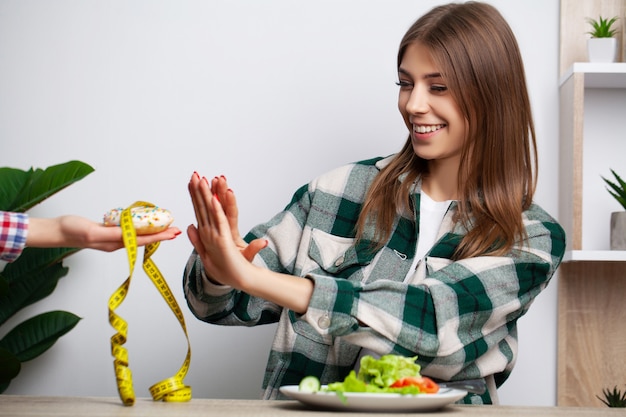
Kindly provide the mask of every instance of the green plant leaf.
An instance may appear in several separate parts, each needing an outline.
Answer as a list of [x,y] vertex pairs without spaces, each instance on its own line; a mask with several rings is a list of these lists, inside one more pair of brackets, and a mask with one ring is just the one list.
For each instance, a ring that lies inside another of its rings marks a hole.
[[49,167],[44,170],[31,168],[28,172],[13,168],[0,168],[0,209],[7,211],[24,212],[35,205],[91,173],[95,170],[89,165],[80,161],[71,161]]
[[616,33],[618,29],[612,29],[612,25],[618,20],[617,16],[610,19],[605,19],[600,16],[598,20],[587,18],[587,22],[592,26],[593,30],[588,32],[593,38],[606,38],[613,37]]
[[597,395],[596,396],[599,400],[603,402],[606,406],[610,407],[619,408],[626,408],[626,391],[622,392],[623,391],[617,389],[617,386],[615,386],[612,391],[605,387],[602,391],[604,398],[602,398]]
[[2,272],[2,276],[6,279],[9,284],[20,281],[25,277],[36,273],[48,267],[61,261],[80,250],[76,248],[25,248],[20,257],[12,263],[7,264]]
[[53,292],[59,279],[67,275],[68,269],[61,264],[64,258],[76,252],[79,249],[67,248],[26,248],[18,259],[12,263],[7,264],[2,273],[2,277],[10,285],[6,294],[0,294],[0,325],[21,309],[46,297]]
[[611,171],[614,176],[619,184],[620,188],[619,189],[620,196],[621,195],[626,197],[626,183],[615,171],[611,169]]
[[0,210],[7,211],[11,211],[13,204],[20,192],[20,191],[28,181],[28,179],[32,174],[32,169],[28,171],[24,171],[13,168],[4,167],[0,169]]
[[19,359],[12,353],[8,350],[0,347],[0,395],[7,388],[11,380],[16,377],[19,373],[21,369],[21,363]]
[[607,190],[626,211],[626,183],[615,171],[611,169],[611,171],[617,182],[613,182],[604,177],[602,177],[607,186]]
[[67,275],[69,269],[59,262],[23,276],[18,279],[9,283],[9,290],[7,294],[0,297],[0,324],[2,324],[20,310],[29,305],[46,297],[54,291],[59,279]]
[[[61,264],[64,258],[78,251],[74,248],[56,248],[48,249],[26,248],[17,260],[6,265],[0,276],[0,325],[17,312],[25,307],[50,295],[55,289],[59,279],[68,273],[68,269]],[[19,324],[0,340],[0,393],[5,391],[14,377],[19,373],[22,361],[30,360],[40,355],[50,348],[58,339],[72,329],[80,319],[71,313],[60,311],[54,311],[37,316]],[[92,167],[80,161],[71,161],[49,167],[43,170],[31,168],[27,171],[13,168],[0,168],[0,210],[19,212],[25,211],[94,171]]]
[[14,354],[21,362],[32,360],[46,351],[62,336],[71,330],[78,322],[81,318],[71,313],[64,311],[52,311],[38,315],[19,324],[6,334],[4,338],[0,340],[0,347],[8,350]]

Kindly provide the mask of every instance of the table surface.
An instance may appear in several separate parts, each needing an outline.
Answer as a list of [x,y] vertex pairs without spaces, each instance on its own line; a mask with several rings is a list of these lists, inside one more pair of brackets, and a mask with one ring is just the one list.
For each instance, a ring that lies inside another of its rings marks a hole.
[[147,398],[138,398],[133,406],[124,406],[118,398],[104,397],[56,397],[0,395],[0,416],[14,417],[29,416],[97,417],[106,416],[149,416],[153,417],[168,416],[176,417],[215,416],[223,417],[242,416],[278,417],[283,416],[343,416],[347,417],[362,416],[400,416],[435,415],[439,417],[450,417],[474,416],[487,417],[491,416],[506,417],[512,416],[573,417],[587,417],[625,415],[625,410],[618,408],[544,407],[512,406],[473,406],[451,405],[437,411],[428,413],[371,413],[313,410],[295,401],[232,400],[226,399],[194,399],[185,403],[174,403],[156,402]]

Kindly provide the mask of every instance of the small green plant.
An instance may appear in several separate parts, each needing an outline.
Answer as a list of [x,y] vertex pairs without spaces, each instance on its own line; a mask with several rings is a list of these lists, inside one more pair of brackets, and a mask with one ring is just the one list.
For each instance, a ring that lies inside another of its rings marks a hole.
[[626,182],[620,178],[616,172],[611,169],[611,171],[617,182],[613,182],[603,177],[602,178],[607,185],[607,189],[609,192],[626,211]]
[[[11,382],[20,372],[22,363],[34,359],[46,351],[62,336],[71,330],[81,319],[77,316],[67,311],[53,311],[40,314],[21,322],[7,332],[2,328],[9,318],[26,307],[50,295],[56,287],[58,280],[68,273],[69,268],[63,265],[63,259],[79,250],[75,248],[25,248],[20,257],[13,262],[6,265],[0,273],[0,331],[5,335],[0,338],[0,393],[4,392]],[[24,212],[66,187],[83,178],[94,170],[91,166],[79,161],[70,161],[65,163],[48,167],[44,170],[31,168],[27,171],[6,167],[0,168],[0,211]]]
[[612,391],[608,389],[603,389],[604,399],[596,395],[597,398],[609,407],[622,408],[626,408],[626,391],[622,392],[617,389],[617,386],[615,386]]
[[617,33],[617,29],[612,28],[613,24],[618,20],[618,17],[614,17],[610,19],[603,19],[600,15],[598,20],[590,18],[587,19],[587,21],[592,27],[594,29],[586,33],[590,34],[594,38],[608,38],[612,37]]

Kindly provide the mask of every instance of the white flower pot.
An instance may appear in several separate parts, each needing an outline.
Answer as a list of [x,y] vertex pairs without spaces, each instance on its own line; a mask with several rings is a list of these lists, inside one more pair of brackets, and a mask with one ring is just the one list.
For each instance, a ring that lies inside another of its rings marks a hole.
[[617,54],[617,38],[592,38],[588,39],[588,56],[589,62],[615,62]]
[[626,250],[626,211],[621,211],[619,212],[614,212],[611,214],[610,241],[610,250]]

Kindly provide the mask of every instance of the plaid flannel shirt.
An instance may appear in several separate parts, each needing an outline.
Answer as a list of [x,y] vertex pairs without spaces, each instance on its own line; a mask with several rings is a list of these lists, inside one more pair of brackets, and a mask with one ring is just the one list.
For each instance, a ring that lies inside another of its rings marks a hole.
[[20,256],[25,246],[28,229],[28,215],[23,213],[19,213],[0,211],[0,259],[4,261],[12,262]]
[[515,246],[506,256],[482,256],[455,261],[450,259],[465,230],[452,220],[457,207],[454,201],[443,219],[436,243],[419,263],[414,273],[409,274],[419,235],[419,186],[414,196],[415,211],[411,217],[398,216],[390,240],[376,254],[368,250],[368,239],[373,237],[374,230],[367,230],[361,244],[354,246],[354,227],[367,190],[380,169],[389,159],[376,158],[342,167],[322,176],[299,189],[285,210],[266,223],[254,228],[245,239],[265,238],[270,244],[258,254],[254,262],[275,271],[314,280],[314,290],[307,312],[300,315],[269,302],[210,282],[205,275],[200,259],[193,252],[186,266],[183,285],[188,305],[197,318],[215,324],[250,326],[279,321],[263,380],[263,397],[267,399],[285,398],[277,390],[284,385],[297,385],[305,375],[316,375],[323,384],[341,380],[352,370],[362,347],[381,354],[390,353],[416,357],[423,374],[441,380],[486,379],[489,389],[485,395],[466,395],[465,403],[497,403],[496,389],[510,374],[517,356],[517,321],[528,309],[535,297],[545,288],[561,261],[565,248],[565,233],[557,222],[536,204],[522,214],[528,240]]

